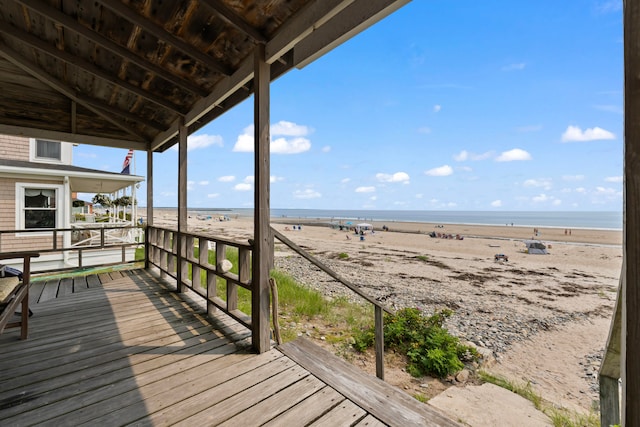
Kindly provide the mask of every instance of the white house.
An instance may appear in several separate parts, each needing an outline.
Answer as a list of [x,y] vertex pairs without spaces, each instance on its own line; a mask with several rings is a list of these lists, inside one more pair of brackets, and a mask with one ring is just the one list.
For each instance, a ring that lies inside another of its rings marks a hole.
[[[54,234],[51,230],[69,228],[76,225],[72,212],[72,199],[76,193],[94,193],[115,194],[124,189],[130,188],[129,194],[135,194],[135,185],[144,180],[143,177],[109,172],[73,166],[72,161],[72,152],[73,144],[59,141],[4,135],[0,135],[0,230],[28,230],[41,229],[43,232],[4,233],[0,234],[0,252],[6,252],[24,250],[51,248]],[[39,271],[46,262],[46,269],[59,268],[75,265],[68,252],[42,255],[34,269]],[[56,247],[69,247],[72,243],[72,232],[57,233]]]

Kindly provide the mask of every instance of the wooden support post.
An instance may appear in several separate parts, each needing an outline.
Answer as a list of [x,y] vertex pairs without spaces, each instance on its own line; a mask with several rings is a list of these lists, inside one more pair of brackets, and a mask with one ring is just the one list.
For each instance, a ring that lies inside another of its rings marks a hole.
[[375,319],[374,323],[375,331],[375,339],[376,367],[376,376],[382,380],[384,380],[384,345],[383,312],[382,308],[378,305],[375,305]]
[[622,413],[622,425],[631,426],[640,426],[640,346],[640,117],[640,24],[640,1],[625,1],[623,15],[625,80],[624,81],[624,152],[625,156],[624,173],[624,256],[626,268],[623,273],[625,277],[625,287],[622,295],[623,299],[622,313],[621,374],[623,390]]
[[270,133],[269,129],[270,121],[270,95],[269,91],[270,77],[270,66],[265,60],[265,47],[263,43],[255,46],[254,57],[254,156],[255,163],[254,170],[255,181],[254,200],[254,233],[252,295],[252,343],[254,350],[260,353],[270,350],[269,299],[269,278],[270,254],[273,243],[270,226]]
[[187,231],[187,143],[188,129],[184,122],[183,116],[180,120],[179,131],[179,146],[178,187],[178,232],[175,236],[178,240],[177,249],[177,269],[176,273],[177,281],[177,292],[183,292],[182,279],[182,248],[181,239],[183,238],[182,233]]
[[146,222],[147,226],[145,230],[145,269],[150,268],[150,258],[149,231],[149,226],[153,226],[153,155],[153,151],[149,150],[147,153],[147,169],[146,208]]
[[599,380],[600,406],[600,420],[602,426],[607,426],[620,424],[620,420],[619,405],[620,401],[619,396],[619,386],[618,379],[600,375]]

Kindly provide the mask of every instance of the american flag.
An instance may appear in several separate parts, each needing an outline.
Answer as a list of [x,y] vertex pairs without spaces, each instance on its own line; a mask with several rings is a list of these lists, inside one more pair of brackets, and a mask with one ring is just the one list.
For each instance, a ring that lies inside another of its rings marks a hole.
[[130,148],[127,154],[123,163],[123,166],[121,174],[130,174],[130,166],[131,160],[133,156],[133,150],[131,149]]

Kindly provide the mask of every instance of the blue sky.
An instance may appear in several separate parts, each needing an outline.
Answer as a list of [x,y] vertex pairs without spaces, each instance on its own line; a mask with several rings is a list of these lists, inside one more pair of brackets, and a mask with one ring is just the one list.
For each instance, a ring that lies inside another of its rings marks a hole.
[[[294,69],[271,85],[271,204],[272,208],[453,210],[519,210],[622,211],[623,165],[623,77],[622,0],[537,1],[533,2],[416,0],[300,71]],[[253,206],[252,98],[190,137],[188,157],[188,207],[240,208]],[[154,206],[177,206],[177,150],[154,155]],[[75,165],[119,172],[127,151],[82,145],[74,149]],[[145,176],[145,154],[136,152],[136,174]],[[146,206],[145,183],[139,192],[139,203]]]

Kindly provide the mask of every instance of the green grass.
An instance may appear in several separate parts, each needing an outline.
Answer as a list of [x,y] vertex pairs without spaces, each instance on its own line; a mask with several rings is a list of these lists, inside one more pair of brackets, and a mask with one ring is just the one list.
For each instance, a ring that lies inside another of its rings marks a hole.
[[533,403],[536,409],[541,410],[542,408],[542,398],[532,388],[530,383],[522,385],[508,380],[502,377],[493,375],[485,371],[479,371],[478,376],[482,381],[491,383],[498,386],[506,389],[525,398]]

